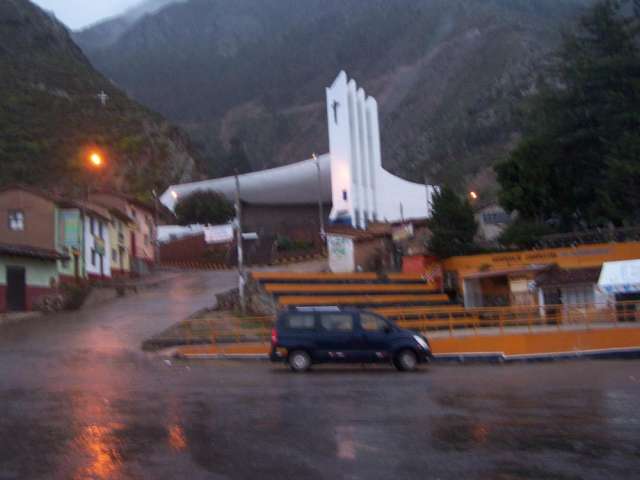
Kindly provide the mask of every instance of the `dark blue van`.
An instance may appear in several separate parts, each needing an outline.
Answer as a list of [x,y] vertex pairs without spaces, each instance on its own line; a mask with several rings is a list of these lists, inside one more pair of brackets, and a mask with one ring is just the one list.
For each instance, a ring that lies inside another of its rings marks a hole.
[[335,362],[358,363],[390,362],[400,371],[410,371],[415,369],[419,363],[428,361],[431,356],[430,346],[426,338],[411,331],[399,328],[389,320],[372,312],[353,309],[342,309],[337,307],[311,308],[299,307],[279,314],[271,336],[271,361],[285,361],[293,371],[300,372],[308,370],[312,364]]

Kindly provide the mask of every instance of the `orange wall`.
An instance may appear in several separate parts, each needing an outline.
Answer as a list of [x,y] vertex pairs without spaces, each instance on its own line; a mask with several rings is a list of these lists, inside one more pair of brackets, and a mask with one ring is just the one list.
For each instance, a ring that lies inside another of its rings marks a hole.
[[563,269],[570,269],[598,267],[607,261],[627,260],[640,258],[640,242],[627,242],[625,243],[610,243],[583,245],[575,247],[511,252],[479,255],[451,257],[443,262],[444,269],[448,271],[456,271],[461,278],[481,270],[488,271],[514,267],[524,267],[534,264],[556,264]]
[[429,340],[435,355],[452,355],[500,353],[506,356],[555,354],[584,352],[598,350],[640,348],[640,328],[619,328],[572,331],[562,331],[516,334],[468,336],[450,337],[430,337]]

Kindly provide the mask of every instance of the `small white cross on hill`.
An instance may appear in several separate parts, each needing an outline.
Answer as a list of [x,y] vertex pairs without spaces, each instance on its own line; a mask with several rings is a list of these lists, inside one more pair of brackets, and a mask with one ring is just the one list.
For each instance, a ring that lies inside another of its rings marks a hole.
[[103,107],[106,106],[108,99],[109,101],[109,96],[103,91],[101,91],[97,96],[97,97],[100,101]]

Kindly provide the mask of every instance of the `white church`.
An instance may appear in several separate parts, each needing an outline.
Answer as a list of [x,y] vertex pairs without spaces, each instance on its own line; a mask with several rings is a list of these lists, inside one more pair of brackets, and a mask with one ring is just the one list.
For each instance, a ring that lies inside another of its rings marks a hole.
[[[324,205],[330,206],[328,222],[352,226],[364,230],[369,222],[398,222],[408,219],[428,218],[431,214],[430,204],[437,187],[409,182],[386,171],[382,166],[378,106],[376,100],[370,96],[342,71],[326,91],[326,102],[330,152],[320,156],[284,166],[246,174],[239,175],[240,195],[243,204],[275,208],[288,209],[301,215],[303,211],[296,208],[317,206],[320,198]],[[232,202],[236,198],[236,179],[232,176],[170,186],[161,198],[162,203],[172,210],[178,199],[198,190],[212,190],[224,195]]]

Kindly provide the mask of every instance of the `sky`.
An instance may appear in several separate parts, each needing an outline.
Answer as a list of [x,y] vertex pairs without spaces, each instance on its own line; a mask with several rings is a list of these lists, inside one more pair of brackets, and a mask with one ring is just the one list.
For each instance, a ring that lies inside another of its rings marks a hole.
[[55,13],[56,17],[72,29],[76,30],[94,23],[98,21],[118,14],[139,3],[141,0],[32,0],[37,4],[45,9]]

